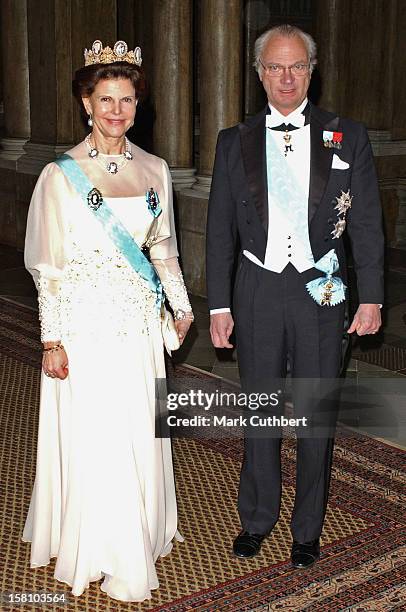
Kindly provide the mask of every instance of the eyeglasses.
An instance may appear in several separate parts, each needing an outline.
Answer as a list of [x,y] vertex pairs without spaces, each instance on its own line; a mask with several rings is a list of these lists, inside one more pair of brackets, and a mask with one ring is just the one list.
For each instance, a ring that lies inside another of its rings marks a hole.
[[269,64],[265,66],[260,59],[259,62],[268,76],[275,77],[279,77],[283,74],[285,70],[290,70],[293,75],[297,77],[305,76],[309,72],[310,68],[310,63],[305,63],[299,62],[294,64],[290,66],[283,66],[279,64],[273,63]]

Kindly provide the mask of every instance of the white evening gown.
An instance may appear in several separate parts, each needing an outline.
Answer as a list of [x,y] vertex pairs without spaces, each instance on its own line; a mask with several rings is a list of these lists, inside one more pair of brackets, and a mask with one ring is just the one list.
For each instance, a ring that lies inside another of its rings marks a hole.
[[[71,188],[57,166],[49,163],[38,181],[29,212],[26,243],[26,263],[38,286],[42,340],[61,339],[69,358],[69,376],[63,381],[42,376],[36,478],[22,540],[31,542],[31,567],[43,566],[56,556],[55,578],[71,585],[73,595],[81,595],[90,582],[105,577],[100,588],[113,598],[125,601],[141,601],[151,597],[151,590],[159,587],[154,562],[171,551],[173,538],[182,539],[177,530],[177,514],[170,439],[155,439],[155,378],[165,378],[164,356],[159,316],[155,304],[155,296],[115,247],[91,212]],[[191,310],[178,265],[169,175],[166,163],[161,163],[162,184],[154,177],[160,188],[162,212],[151,253],[173,307]],[[140,246],[143,242],[153,218],[143,197],[105,198]]]

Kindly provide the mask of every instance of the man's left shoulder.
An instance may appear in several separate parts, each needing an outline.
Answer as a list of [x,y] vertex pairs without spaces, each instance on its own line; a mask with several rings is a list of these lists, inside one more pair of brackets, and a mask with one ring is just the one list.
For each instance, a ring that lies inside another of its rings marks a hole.
[[311,106],[311,113],[321,124],[326,125],[330,123],[337,123],[340,131],[347,131],[351,133],[358,134],[362,132],[366,133],[366,126],[362,122],[356,121],[350,118],[344,117],[337,113],[326,110],[313,104]]
[[340,126],[343,132],[346,131],[358,135],[361,133],[367,133],[366,127],[364,123],[348,118],[339,116]]

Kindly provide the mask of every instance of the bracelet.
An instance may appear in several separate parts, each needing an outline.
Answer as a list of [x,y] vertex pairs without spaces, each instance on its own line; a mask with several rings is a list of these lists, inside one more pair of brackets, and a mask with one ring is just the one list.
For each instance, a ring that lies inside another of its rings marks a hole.
[[62,344],[58,344],[51,347],[43,349],[43,353],[54,352],[65,348],[63,346]]
[[181,309],[178,309],[174,310],[174,319],[179,321],[182,320],[189,319],[192,323],[194,320],[194,316],[192,311],[185,311]]

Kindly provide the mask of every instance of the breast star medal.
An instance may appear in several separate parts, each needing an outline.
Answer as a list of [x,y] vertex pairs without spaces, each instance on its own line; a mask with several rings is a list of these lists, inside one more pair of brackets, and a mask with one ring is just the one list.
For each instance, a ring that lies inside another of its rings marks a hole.
[[336,197],[337,203],[336,207],[335,205],[335,210],[338,210],[337,215],[344,215],[346,214],[348,209],[351,208],[351,204],[352,202],[353,196],[350,195],[350,191],[345,192],[341,191],[341,195],[340,197]]
[[334,208],[337,212],[338,221],[334,225],[334,230],[331,232],[333,240],[339,238],[343,233],[345,229],[346,225],[346,215],[349,208],[351,207],[353,196],[350,195],[350,189],[346,192],[341,191],[340,197],[336,197],[337,204]]

